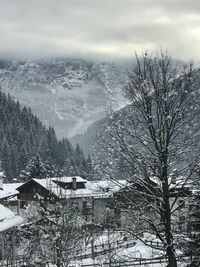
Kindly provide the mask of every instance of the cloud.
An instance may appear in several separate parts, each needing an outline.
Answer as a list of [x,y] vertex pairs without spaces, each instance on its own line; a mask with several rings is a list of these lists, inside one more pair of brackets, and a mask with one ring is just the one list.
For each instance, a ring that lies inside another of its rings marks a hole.
[[0,34],[1,38],[0,45],[0,55],[6,57],[27,57],[32,58],[60,56],[76,56],[108,58],[127,58],[134,54],[135,50],[139,52],[143,50],[154,50],[162,48],[168,50],[174,57],[184,60],[193,59],[199,62],[200,58],[200,0],[170,0],[166,1],[160,0],[61,0],[22,0],[12,1],[0,0]]

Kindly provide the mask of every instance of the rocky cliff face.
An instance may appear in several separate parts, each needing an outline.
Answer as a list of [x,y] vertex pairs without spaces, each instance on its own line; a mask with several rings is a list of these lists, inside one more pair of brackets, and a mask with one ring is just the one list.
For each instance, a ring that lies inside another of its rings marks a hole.
[[21,61],[0,61],[0,82],[1,90],[11,94],[14,98],[19,100],[22,104],[30,106],[35,114],[47,125],[52,125],[56,130],[59,137],[70,137],[78,133],[83,133],[89,125],[105,116],[105,111],[111,107],[116,110],[122,107],[125,103],[121,90],[127,79],[127,64],[105,63],[97,63],[89,61],[74,59],[56,58],[52,59],[29,62]]

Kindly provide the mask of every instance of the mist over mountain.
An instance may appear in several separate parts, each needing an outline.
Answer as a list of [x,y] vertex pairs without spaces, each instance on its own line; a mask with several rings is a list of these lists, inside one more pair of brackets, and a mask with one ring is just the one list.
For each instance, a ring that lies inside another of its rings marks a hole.
[[[94,158],[98,153],[98,157],[101,159],[105,159],[104,155],[100,155],[99,148],[99,139],[106,137],[106,127],[109,127],[109,120],[112,121],[110,118],[111,114],[114,114],[117,118],[118,116],[118,122],[119,124],[126,121],[131,120],[130,117],[132,113],[131,106],[132,105],[128,104],[127,105],[119,110],[113,113],[112,112],[106,116],[102,119],[91,124],[85,132],[84,134],[77,134],[70,138],[70,141],[74,146],[77,142],[82,147],[85,152],[91,154]],[[196,87],[199,92],[200,88],[200,68],[195,68],[193,71],[194,86]],[[175,63],[178,67],[181,66],[181,62],[175,61]],[[185,131],[185,135],[189,132],[187,131],[189,130]],[[192,129],[193,126],[189,124]]]
[[119,63],[97,62],[78,59],[55,58],[53,59],[48,59],[32,61],[4,60],[0,60],[0,85],[2,91],[9,93],[23,105],[30,106],[33,111],[47,126],[52,125],[55,129],[58,137],[70,137],[76,134],[81,134],[85,132],[89,125],[105,116],[107,110],[111,108],[117,110],[124,106],[126,102],[122,95],[121,89],[124,85],[127,79],[128,71],[130,64],[126,63]]

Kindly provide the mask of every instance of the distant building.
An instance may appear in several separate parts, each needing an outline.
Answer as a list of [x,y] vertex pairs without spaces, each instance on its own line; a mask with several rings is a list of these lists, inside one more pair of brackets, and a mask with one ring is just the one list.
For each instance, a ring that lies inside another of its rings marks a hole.
[[[33,178],[23,183],[3,184],[3,190],[0,191],[0,201],[3,203],[8,203],[10,208],[21,216],[26,220],[26,215],[25,211],[28,204],[33,201],[38,201],[39,197],[48,201],[53,200],[58,201],[64,199],[74,204],[88,223],[103,224],[107,223],[108,221],[122,227],[128,227],[134,222],[134,218],[138,217],[137,205],[142,205],[142,194],[144,194],[147,189],[142,184],[132,183],[125,180],[112,181],[108,180],[89,181],[79,176],[75,176],[71,177],[59,177],[40,179]],[[172,180],[170,184],[170,203],[172,203],[178,195],[179,199],[174,207],[177,211],[173,215],[173,219],[175,227],[179,226],[183,228],[184,224],[185,214],[187,209],[191,193],[191,187],[189,183],[183,186],[183,179]],[[157,178],[152,178],[152,186],[156,188],[160,187]],[[144,213],[149,212],[153,216],[152,212],[148,207],[144,208]],[[130,218],[130,208],[135,210],[132,212],[133,218]]]
[[[7,204],[8,202],[11,203],[11,200],[17,199],[15,198],[19,193],[20,192],[16,190],[16,186],[17,187],[21,185],[21,183],[11,183],[7,184],[3,183],[4,179],[4,172],[0,170],[0,200],[0,204]],[[1,170],[1,162],[0,164],[0,168]]]
[[[144,214],[148,214],[149,218],[153,220],[158,218],[155,214],[154,209],[149,208],[152,205],[147,206],[145,198],[148,200],[149,204],[153,203],[154,199],[153,195],[156,194],[159,198],[159,190],[161,189],[161,185],[159,181],[156,177],[152,177],[150,181],[151,185],[151,190],[148,189],[148,183],[138,182],[130,182],[119,190],[115,192],[113,197],[115,202],[118,207],[119,211],[119,218],[121,227],[128,228],[132,226],[134,222],[138,221],[139,213],[139,206]],[[188,210],[189,202],[190,198],[192,194],[192,186],[189,180],[185,184],[184,177],[180,177],[177,179],[169,179],[170,204],[172,208],[172,225],[174,229],[184,229],[186,226],[186,215]],[[150,196],[152,192],[152,197]]]
[[46,200],[52,200],[58,201],[62,199],[66,199],[70,202],[76,205],[78,210],[79,210],[87,221],[98,224],[102,224],[106,221],[107,213],[105,212],[107,207],[110,207],[111,213],[109,214],[113,214],[113,218],[115,215],[115,208],[113,204],[113,193],[114,193],[121,189],[121,187],[127,184],[126,180],[115,181],[89,181],[79,176],[75,176],[71,177],[56,177],[52,178],[40,179],[33,178],[17,187],[16,186],[16,190],[20,193],[17,196],[18,205],[19,209],[19,214],[21,214],[25,217],[24,211],[27,205],[32,201],[38,201],[38,198],[42,198]]

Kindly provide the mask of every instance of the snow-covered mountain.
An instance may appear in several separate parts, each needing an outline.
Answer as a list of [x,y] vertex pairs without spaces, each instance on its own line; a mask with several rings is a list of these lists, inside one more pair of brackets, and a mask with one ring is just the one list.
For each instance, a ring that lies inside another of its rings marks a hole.
[[0,60],[0,85],[2,90],[11,94],[14,98],[19,100],[23,104],[31,107],[34,113],[47,125],[52,125],[56,130],[59,137],[69,137],[75,134],[84,132],[89,125],[105,116],[106,109],[113,108],[116,110],[122,107],[125,103],[121,90],[127,79],[127,71],[128,65],[123,63],[102,63],[76,59],[54,58],[56,59],[41,60],[29,62],[25,61],[10,61]]

